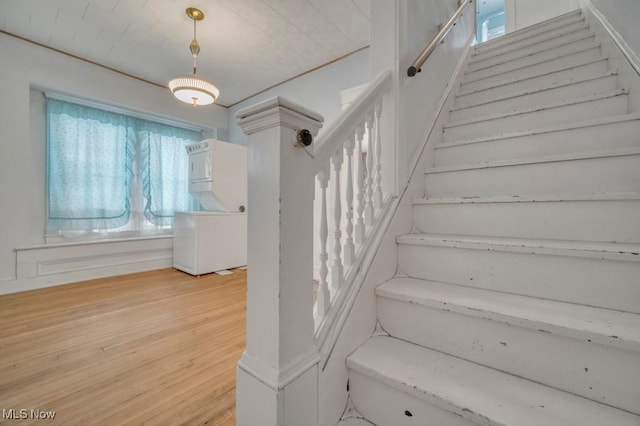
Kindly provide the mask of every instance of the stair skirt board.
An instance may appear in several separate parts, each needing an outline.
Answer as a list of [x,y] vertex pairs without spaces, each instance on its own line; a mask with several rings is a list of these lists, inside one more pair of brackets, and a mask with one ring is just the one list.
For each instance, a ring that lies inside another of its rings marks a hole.
[[557,243],[533,240],[490,239],[412,235],[398,238],[398,270],[410,277],[522,295],[631,312],[640,313],[640,286],[637,281],[640,274],[640,257],[637,250],[621,254],[627,247],[620,245],[597,245],[580,247],[573,242]]

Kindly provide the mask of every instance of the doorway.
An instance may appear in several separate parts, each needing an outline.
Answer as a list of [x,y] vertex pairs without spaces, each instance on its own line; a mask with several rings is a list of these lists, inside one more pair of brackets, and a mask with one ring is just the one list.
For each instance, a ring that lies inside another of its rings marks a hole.
[[505,0],[476,0],[477,10],[476,9],[477,29],[476,37],[478,43],[482,43],[505,34]]

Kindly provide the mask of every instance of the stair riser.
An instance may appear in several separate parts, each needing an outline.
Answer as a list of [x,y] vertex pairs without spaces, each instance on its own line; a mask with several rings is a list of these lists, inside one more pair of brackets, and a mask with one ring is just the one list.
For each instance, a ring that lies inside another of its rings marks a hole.
[[424,233],[447,234],[458,234],[482,236],[584,241],[634,243],[640,242],[640,201],[574,201],[499,203],[474,203],[414,205],[414,225]]
[[[637,280],[640,275],[640,262],[606,260],[554,255],[508,252],[489,249],[478,249],[398,244],[399,271],[411,277],[549,299],[639,313],[640,287]],[[606,291],[602,290],[606,283]]]
[[483,68],[475,71],[471,70],[467,71],[465,77],[465,81],[474,81],[480,79],[491,77],[491,76],[543,63],[548,65],[547,62],[552,61],[557,58],[563,57],[570,54],[590,49],[599,48],[594,36],[587,39],[571,43],[528,56],[503,63],[490,67]]
[[579,20],[568,25],[525,38],[511,43],[478,53],[474,53],[470,60],[470,62],[485,60],[492,57],[518,50],[518,49],[534,45],[584,29],[589,28],[584,20]]
[[534,105],[542,105],[554,102],[560,99],[570,99],[602,93],[616,89],[617,79],[615,75],[601,78],[542,91],[516,97],[483,104],[462,109],[452,111],[450,115],[451,122],[461,121],[492,114],[500,113],[504,113]]
[[[617,82],[617,73],[609,71],[597,72],[589,73],[583,77],[574,75],[576,70],[574,67],[573,72],[559,72],[519,82],[508,84],[485,90],[475,92],[464,95],[457,94],[454,109],[462,109],[510,99],[525,94],[534,94],[538,92],[569,87],[574,84],[585,84],[590,82],[594,84],[602,79],[608,79],[612,78]],[[581,92],[578,96],[584,96]],[[615,84],[614,88],[619,85]]]
[[[470,105],[479,101],[477,99],[495,99],[496,97],[508,95],[514,92],[533,88],[537,87],[541,88],[557,86],[560,83],[595,77],[606,71],[608,67],[608,61],[603,59],[598,61],[586,63],[573,68],[565,69],[558,71],[554,71],[540,75],[534,76],[525,71],[517,73],[512,73],[509,79],[500,80],[496,83],[489,85],[483,80],[461,86],[456,99],[456,104],[460,106]],[[513,79],[517,79],[510,83],[502,84]],[[477,89],[480,92],[473,92]],[[525,78],[521,79],[524,74]]]
[[447,166],[479,163],[504,160],[514,160],[542,156],[565,154],[640,146],[640,139],[636,136],[640,134],[640,120],[633,120],[624,122],[593,126],[576,129],[538,134],[448,147],[444,145],[436,148],[435,155],[435,164],[440,167]]
[[585,24],[584,18],[580,15],[577,14],[573,16],[563,17],[553,22],[551,22],[528,29],[521,30],[516,33],[508,34],[500,38],[475,46],[473,53],[475,54],[479,54],[491,51],[523,40],[527,40],[536,36],[567,27],[568,26],[578,23]]
[[534,111],[487,120],[473,122],[444,128],[444,139],[445,143],[521,131],[537,129],[551,126],[600,118],[604,115],[619,115],[626,114],[628,110],[628,97],[624,94],[550,108],[542,106],[538,110]]
[[[640,381],[640,354],[572,338],[522,327],[517,322],[507,324],[496,320],[486,319],[491,313],[468,311],[475,315],[467,315],[449,306],[434,308],[378,297],[378,318],[383,328],[392,336],[487,366],[619,408],[638,413],[640,409],[637,403],[640,398],[640,390],[637,385]],[[534,323],[529,327],[537,327]]]
[[[358,371],[350,370],[349,375],[350,393],[352,401],[357,410],[368,420],[379,426],[440,426],[444,425],[451,426],[472,426],[477,424],[444,409],[438,407],[395,388],[362,374]],[[404,411],[408,411],[413,415],[409,418]]]
[[623,156],[585,159],[580,160],[540,163],[488,168],[425,174],[426,193],[428,198],[493,196],[527,196],[544,194],[560,196],[568,194],[583,195],[622,192],[640,192],[640,154]]
[[582,65],[589,61],[594,61],[601,57],[600,47],[575,53],[550,61],[540,63],[523,68],[490,76],[486,78],[472,80],[470,75],[465,76],[461,89],[461,93],[467,93],[470,91],[487,88],[517,80],[519,81],[524,79],[538,76],[560,70],[570,67]]
[[473,72],[485,68],[494,66],[537,54],[544,52],[548,50],[557,49],[567,44],[585,40],[589,38],[594,39],[591,31],[587,26],[584,29],[547,40],[519,47],[518,49],[501,54],[492,56],[479,60],[471,60],[468,66],[468,72]]

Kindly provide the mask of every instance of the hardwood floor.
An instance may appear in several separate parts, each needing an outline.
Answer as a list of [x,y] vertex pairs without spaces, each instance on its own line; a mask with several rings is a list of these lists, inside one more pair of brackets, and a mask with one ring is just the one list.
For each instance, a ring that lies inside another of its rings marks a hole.
[[[234,270],[232,275],[220,276],[213,274],[195,277],[170,269],[166,269],[56,287],[10,295],[0,296],[0,410],[5,409],[4,418],[0,411],[0,422],[25,424],[168,425],[233,425],[235,421],[235,367],[245,346],[246,271]],[[32,409],[56,411],[54,422],[31,419],[6,420],[8,409],[26,409],[29,417]]]

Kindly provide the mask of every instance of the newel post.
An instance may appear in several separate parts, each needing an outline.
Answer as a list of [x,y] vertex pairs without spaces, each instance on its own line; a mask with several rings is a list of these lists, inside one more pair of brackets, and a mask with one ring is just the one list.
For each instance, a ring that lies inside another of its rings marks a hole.
[[244,133],[248,136],[248,254],[247,329],[247,347],[237,367],[236,422],[238,426],[272,426],[317,425],[318,352],[314,344],[313,297],[312,290],[313,251],[313,205],[315,178],[313,158],[300,143],[296,144],[297,130],[307,129],[314,137],[322,126],[323,116],[280,97],[276,97],[237,112],[236,118]]

